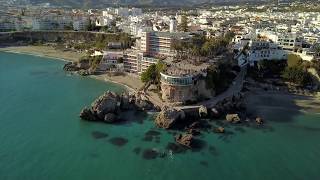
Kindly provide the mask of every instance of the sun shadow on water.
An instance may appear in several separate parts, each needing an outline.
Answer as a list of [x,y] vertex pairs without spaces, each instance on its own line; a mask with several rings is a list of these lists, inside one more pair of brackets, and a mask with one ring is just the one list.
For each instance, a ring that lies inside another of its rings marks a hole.
[[146,117],[150,116],[145,112],[139,111],[128,111],[124,112],[121,112],[119,115],[120,122],[114,123],[114,125],[132,125],[132,123],[143,124],[148,118]]
[[121,137],[114,137],[110,139],[109,138],[109,143],[110,143],[115,146],[121,147],[127,144],[128,143],[128,139]]
[[94,139],[100,139],[108,137],[108,134],[100,131],[93,131],[91,134]]
[[254,116],[260,116],[267,121],[285,123],[289,123],[293,121],[295,117],[302,114],[303,107],[296,105],[296,100],[310,100],[313,98],[304,96],[293,95],[282,93],[276,93],[258,92],[260,93],[255,92],[250,94],[247,98],[247,111]]
[[152,129],[150,130],[145,133],[143,138],[142,139],[143,141],[148,142],[152,142],[154,139],[154,142],[159,143],[160,143],[160,137],[161,133],[159,131],[153,130]]

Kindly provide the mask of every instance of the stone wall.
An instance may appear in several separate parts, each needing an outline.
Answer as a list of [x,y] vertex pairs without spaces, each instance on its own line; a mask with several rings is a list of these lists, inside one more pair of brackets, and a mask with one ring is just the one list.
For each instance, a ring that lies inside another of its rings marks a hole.
[[174,103],[183,103],[201,100],[208,99],[212,98],[215,94],[213,90],[209,89],[206,88],[206,85],[205,80],[201,79],[196,81],[196,83],[188,86],[180,86],[170,85],[166,83],[161,83],[162,97],[163,100],[167,102]]
[[162,95],[162,99],[167,102],[171,102],[180,103],[188,101],[195,101],[196,99],[196,97],[193,92],[193,86],[176,86],[163,83],[161,85]]

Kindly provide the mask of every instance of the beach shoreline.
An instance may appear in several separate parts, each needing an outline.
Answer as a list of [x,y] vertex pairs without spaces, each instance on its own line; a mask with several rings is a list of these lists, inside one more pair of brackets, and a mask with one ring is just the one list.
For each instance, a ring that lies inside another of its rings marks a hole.
[[85,53],[81,53],[73,51],[67,51],[59,50],[53,47],[49,46],[33,46],[29,45],[31,46],[16,46],[4,47],[0,47],[0,52],[7,52],[11,53],[24,54],[42,57],[46,57],[64,61],[67,62],[73,62],[79,60],[83,55],[84,57]]
[[[9,47],[2,47],[0,48],[0,52],[5,52],[19,54],[23,54],[41,57],[45,57],[66,62],[72,62],[77,61],[80,57],[84,55],[80,53],[67,51],[67,52],[55,49],[56,48],[45,46],[13,46]],[[127,75],[123,76],[117,76],[113,77],[106,75],[108,74],[103,74],[101,75],[91,75],[88,77],[93,78],[104,82],[108,82],[123,86],[124,87],[130,92],[135,92],[139,90],[143,85],[141,81],[137,78],[132,76]]]

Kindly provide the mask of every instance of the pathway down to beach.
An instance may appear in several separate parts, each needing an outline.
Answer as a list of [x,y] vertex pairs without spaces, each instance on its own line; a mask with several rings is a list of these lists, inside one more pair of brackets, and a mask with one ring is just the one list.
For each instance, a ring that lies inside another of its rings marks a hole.
[[243,67],[229,88],[224,92],[217,96],[212,98],[212,99],[206,101],[200,102],[194,105],[184,106],[176,106],[175,108],[183,110],[188,110],[197,109],[202,105],[208,108],[212,108],[213,107],[218,103],[222,101],[227,98],[229,98],[233,96],[238,94],[241,90],[243,86],[243,84],[247,70],[247,68],[245,67]]

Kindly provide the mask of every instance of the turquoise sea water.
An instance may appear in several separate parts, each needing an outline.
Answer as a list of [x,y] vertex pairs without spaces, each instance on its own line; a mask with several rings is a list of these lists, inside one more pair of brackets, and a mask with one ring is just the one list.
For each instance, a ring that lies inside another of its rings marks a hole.
[[[205,133],[199,138],[205,142],[200,150],[195,152],[173,153],[166,149],[167,144],[173,141],[172,135],[165,131],[154,128],[151,115],[137,114],[127,115],[128,122],[116,125],[85,122],[78,119],[78,114],[83,107],[89,104],[106,90],[123,91],[121,87],[91,79],[67,74],[61,70],[64,62],[41,57],[0,52],[0,180],[58,180],[84,180],[89,179],[102,180],[124,180],[128,179],[137,180],[165,180],[181,179],[188,180],[195,179],[208,180],[219,179],[258,180],[306,179],[320,179],[320,117],[318,113],[304,114],[289,106],[272,104],[262,100],[255,108],[267,115],[268,121],[265,128],[260,128],[240,125],[227,127],[227,133],[223,135]],[[152,154],[146,152],[151,148],[166,153],[165,157],[152,159]],[[144,134],[153,129],[161,134],[150,137]]]

